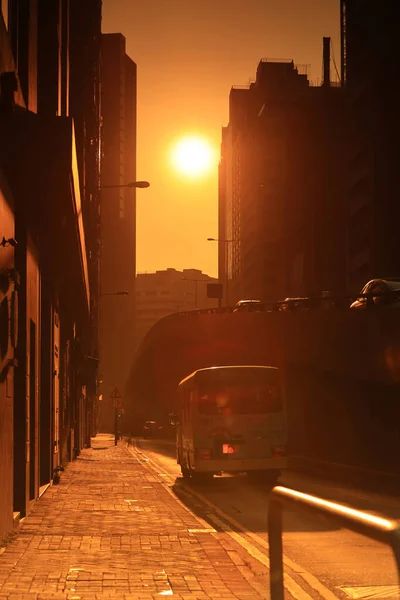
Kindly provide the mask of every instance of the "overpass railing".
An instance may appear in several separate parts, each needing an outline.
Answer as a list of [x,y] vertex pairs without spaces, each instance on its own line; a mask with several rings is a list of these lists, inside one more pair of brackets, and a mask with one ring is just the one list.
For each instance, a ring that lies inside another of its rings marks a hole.
[[[334,295],[335,294],[324,294],[320,296],[291,298],[271,303],[259,302],[250,312],[267,312],[284,311],[304,309],[343,309],[350,308],[351,303],[358,299],[366,298],[366,305],[367,309],[372,309],[376,306],[375,301],[376,298],[384,298],[390,300],[400,300],[400,291],[391,291],[389,292],[379,293]],[[202,314],[226,314],[236,312],[236,305],[227,307],[200,309],[173,313],[163,318],[163,321],[172,318],[194,316]],[[242,309],[237,312],[247,312]]]
[[270,570],[270,600],[284,600],[282,526],[282,510],[284,506],[310,512],[326,518],[336,525],[375,540],[391,547],[394,557],[400,582],[400,528],[398,523],[381,516],[376,516],[357,510],[288,488],[277,486],[272,491],[270,495],[268,517],[268,527]]

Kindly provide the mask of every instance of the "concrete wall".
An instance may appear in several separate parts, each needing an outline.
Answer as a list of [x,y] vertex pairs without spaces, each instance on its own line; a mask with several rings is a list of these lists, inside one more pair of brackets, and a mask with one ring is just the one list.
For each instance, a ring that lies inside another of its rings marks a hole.
[[[6,271],[14,268],[14,249],[11,245],[5,248],[0,246],[0,379],[0,523],[0,540],[12,528],[13,518],[13,400],[14,368],[9,366],[9,361],[13,361],[14,355],[13,343],[10,319],[12,308],[12,300],[15,295],[15,286],[9,283],[9,278]],[[4,235],[6,239],[15,237],[14,228],[14,216],[12,206],[6,199],[2,177],[0,183],[0,241]]]
[[14,510],[18,512],[23,516],[29,513],[31,502],[39,496],[39,406],[40,384],[40,287],[39,258],[37,249],[33,241],[22,226],[18,226],[16,233],[18,240],[18,249],[16,253],[16,263],[21,279],[19,299],[19,333],[16,354],[18,364],[15,384],[14,407],[15,415],[19,417],[14,419],[15,452],[14,469]]

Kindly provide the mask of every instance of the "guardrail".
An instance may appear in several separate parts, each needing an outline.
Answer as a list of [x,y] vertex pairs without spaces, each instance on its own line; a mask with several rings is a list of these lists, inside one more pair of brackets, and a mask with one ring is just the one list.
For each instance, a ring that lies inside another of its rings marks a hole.
[[400,301],[400,291],[392,291],[382,293],[355,294],[349,295],[350,294],[340,295],[328,294],[320,296],[292,298],[288,298],[284,300],[271,303],[262,302],[258,303],[249,311],[244,308],[237,310],[237,306],[232,306],[217,308],[200,309],[173,313],[163,318],[162,320],[180,317],[194,316],[202,314],[223,314],[236,312],[263,312],[288,311],[304,309],[350,309],[351,303],[358,299],[366,298],[366,309],[375,309],[376,298],[383,298]]
[[394,555],[400,582],[400,528],[398,523],[381,516],[376,516],[357,510],[288,488],[277,486],[272,491],[270,495],[268,517],[269,556],[270,562],[270,600],[284,600],[283,569],[282,524],[282,509],[283,505],[294,507],[325,517],[337,525],[390,546]]

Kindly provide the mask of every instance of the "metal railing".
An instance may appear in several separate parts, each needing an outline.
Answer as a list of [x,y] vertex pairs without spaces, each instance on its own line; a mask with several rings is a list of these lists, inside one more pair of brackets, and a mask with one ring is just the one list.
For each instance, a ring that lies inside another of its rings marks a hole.
[[294,507],[328,518],[332,523],[390,546],[394,555],[400,582],[400,528],[398,523],[381,516],[376,516],[357,510],[288,488],[278,486],[272,489],[269,502],[268,521],[269,555],[270,563],[270,600],[284,600],[283,563],[282,528],[282,505]]
[[[284,300],[270,303],[261,302],[255,307],[254,312],[264,312],[287,311],[303,309],[343,309],[350,308],[350,304],[355,300],[366,299],[366,308],[371,309],[375,308],[376,298],[384,298],[388,300],[400,300],[400,290],[379,293],[375,292],[365,294],[361,293],[353,294],[330,294],[318,296],[294,298],[288,298]],[[179,317],[195,316],[201,314],[223,314],[235,312],[236,306],[228,306],[228,307],[191,310],[173,313],[163,318],[168,319]]]

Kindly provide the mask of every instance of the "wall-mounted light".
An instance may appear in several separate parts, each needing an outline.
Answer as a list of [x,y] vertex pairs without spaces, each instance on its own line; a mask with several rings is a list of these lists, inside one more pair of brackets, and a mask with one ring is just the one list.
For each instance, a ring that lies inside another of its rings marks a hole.
[[0,242],[0,246],[5,247],[10,245],[15,248],[18,242],[14,239],[16,238],[10,238],[6,239],[3,235],[2,241]]

